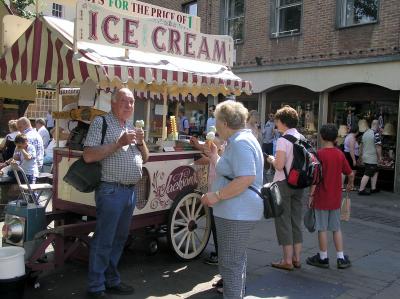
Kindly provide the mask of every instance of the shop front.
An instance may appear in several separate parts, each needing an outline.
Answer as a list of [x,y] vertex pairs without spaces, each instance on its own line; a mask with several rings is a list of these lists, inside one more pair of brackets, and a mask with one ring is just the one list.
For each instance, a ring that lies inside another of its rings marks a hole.
[[[369,84],[356,84],[340,88],[330,93],[329,98],[328,122],[335,123],[339,130],[338,144],[343,143],[347,128],[354,126],[359,127],[360,133],[360,139],[362,132],[366,129],[364,128],[365,120],[370,123],[373,119],[378,121],[380,134],[382,143],[382,159],[379,163],[379,171],[378,188],[392,191],[394,187],[394,183],[393,178],[395,174],[396,138],[397,132],[399,103],[398,92],[390,90],[386,88]],[[357,173],[361,176],[364,171],[364,166],[360,160]]]
[[[400,84],[400,61],[351,64],[332,64],[328,66],[312,65],[306,67],[271,69],[261,67],[257,69],[243,69],[236,71],[242,78],[253,81],[253,96],[259,96],[261,120],[264,124],[268,114],[287,104],[296,109],[300,116],[299,130],[314,144],[319,144],[317,132],[322,125],[329,122],[335,123],[342,132],[351,124],[363,119],[378,119],[382,138],[382,160],[379,165],[380,173],[378,180],[378,188],[395,192],[400,194],[400,152],[396,150],[400,145],[400,138],[398,133],[400,129],[399,118]],[[359,164],[359,175],[363,173],[363,165]]]

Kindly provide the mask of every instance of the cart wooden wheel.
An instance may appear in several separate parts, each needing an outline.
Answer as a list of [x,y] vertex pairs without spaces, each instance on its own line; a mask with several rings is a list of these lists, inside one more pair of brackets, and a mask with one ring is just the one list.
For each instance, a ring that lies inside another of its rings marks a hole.
[[173,204],[170,211],[168,226],[168,241],[178,258],[185,260],[189,260],[194,259],[200,255],[207,245],[210,236],[211,228],[211,216],[209,208],[205,206],[201,203],[201,194],[193,192],[179,197]]

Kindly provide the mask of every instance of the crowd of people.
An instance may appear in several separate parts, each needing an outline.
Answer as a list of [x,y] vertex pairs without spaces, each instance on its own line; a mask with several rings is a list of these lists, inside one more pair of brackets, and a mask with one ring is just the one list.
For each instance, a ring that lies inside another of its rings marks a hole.
[[10,165],[17,164],[22,168],[26,175],[30,184],[34,184],[41,171],[44,164],[52,164],[53,150],[53,145],[50,150],[48,149],[50,144],[55,144],[46,126],[46,121],[43,119],[37,119],[35,122],[35,128],[33,128],[30,120],[24,116],[16,120],[11,120],[8,122],[9,132],[5,137],[0,145],[0,149],[2,153],[2,162],[0,164],[0,176],[14,176]]
[[[304,137],[297,130],[299,119],[297,111],[286,105],[274,113],[270,113],[264,126],[260,126],[260,117],[257,111],[249,111],[239,102],[228,100],[209,108],[209,118],[206,123],[207,131],[216,130],[217,135],[211,144],[203,143],[196,138],[190,139],[193,146],[203,152],[202,157],[196,163],[209,165],[208,192],[202,196],[201,202],[212,209],[212,231],[215,250],[205,262],[218,266],[222,278],[214,285],[224,298],[235,299],[244,297],[246,279],[247,249],[251,232],[263,215],[263,199],[249,187],[261,190],[267,176],[274,174],[272,181],[278,185],[282,197],[283,215],[274,218],[277,240],[282,249],[282,257],[277,261],[270,263],[272,267],[287,271],[301,268],[303,202],[307,192],[308,204],[315,212],[315,227],[318,232],[319,252],[305,259],[307,264],[323,268],[329,268],[327,248],[328,232],[332,232],[337,256],[336,266],[342,270],[351,266],[350,258],[344,252],[340,218],[342,191],[351,192],[354,187],[354,174],[360,158],[366,167],[360,185],[359,194],[364,195],[377,192],[377,166],[380,159],[380,140],[375,121],[362,133],[360,146],[358,128],[351,128],[344,142],[343,152],[337,145],[338,130],[334,124],[323,125],[318,132],[323,145],[316,154],[322,165],[322,182],[309,188],[295,189],[288,184],[287,174],[294,160],[293,143],[284,135],[288,135],[297,140]],[[127,238],[136,199],[134,186],[142,178],[142,164],[147,161],[149,154],[142,129],[135,129],[130,121],[133,115],[135,99],[129,89],[123,88],[115,92],[111,102],[111,111],[103,117],[98,117],[91,123],[84,145],[83,158],[87,163],[101,161],[102,173],[101,182],[95,192],[97,220],[95,232],[90,248],[88,294],[89,298],[107,298],[108,293],[126,295],[134,293],[133,287],[121,281],[117,266]],[[17,163],[24,169],[30,183],[34,183],[44,163],[48,162],[54,145],[43,119],[36,120],[36,129],[32,128],[30,120],[23,117],[9,122],[10,132],[0,146],[5,163],[1,167]],[[188,134],[189,124],[184,115],[185,111],[181,108],[179,131],[184,134]],[[103,121],[107,124],[104,137],[101,132]],[[366,192],[366,186],[371,179],[371,192]]]
[[[222,277],[213,287],[226,298],[243,298],[245,291],[247,248],[250,234],[256,222],[262,218],[262,200],[256,193],[249,189],[250,186],[260,189],[267,176],[273,175],[272,181],[278,185],[282,196],[283,213],[280,217],[274,218],[277,240],[282,249],[282,259],[271,263],[272,267],[288,271],[301,268],[303,204],[306,197],[308,206],[315,211],[315,228],[318,232],[319,252],[305,259],[306,264],[323,268],[329,268],[327,248],[328,240],[327,233],[332,232],[337,256],[336,265],[340,270],[352,266],[348,255],[344,254],[343,238],[340,223],[340,210],[344,191],[349,192],[354,190],[355,172],[361,161],[365,166],[364,174],[361,180],[359,194],[366,195],[379,191],[376,186],[378,169],[377,165],[380,159],[380,140],[376,121],[372,121],[371,129],[367,128],[361,132],[355,127],[350,128],[342,149],[337,145],[338,129],[334,124],[323,125],[320,129],[319,135],[322,147],[316,152],[322,166],[322,182],[309,188],[297,189],[290,187],[287,180],[287,171],[291,168],[294,157],[293,150],[293,143],[284,138],[285,135],[292,135],[297,139],[304,138],[297,130],[299,118],[296,110],[286,105],[274,113],[270,113],[265,124],[261,129],[258,111],[248,111],[242,104],[234,101],[225,101],[216,106],[214,113],[218,139],[211,147],[199,145],[198,139],[192,138],[192,144],[205,153],[198,163],[209,164],[209,192],[203,195],[202,202],[211,208],[213,216],[212,229],[215,249],[204,262],[218,266]],[[371,179],[371,192],[364,190]]]

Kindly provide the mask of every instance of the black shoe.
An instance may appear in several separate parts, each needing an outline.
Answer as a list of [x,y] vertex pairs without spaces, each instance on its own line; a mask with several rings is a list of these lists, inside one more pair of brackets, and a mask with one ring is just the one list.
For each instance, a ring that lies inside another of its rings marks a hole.
[[347,255],[344,255],[344,256],[343,260],[342,258],[338,258],[337,261],[337,268],[340,269],[345,269],[351,267],[351,263]]
[[120,295],[130,295],[134,293],[134,288],[122,282],[120,284],[112,287],[106,287],[106,293]]
[[208,258],[203,262],[210,265],[218,265],[218,255],[214,252],[212,252]]
[[364,189],[364,190],[358,192],[358,195],[364,196],[368,196],[372,193],[370,193]]
[[321,259],[319,253],[317,253],[317,254],[313,256],[306,259],[306,263],[310,265],[322,268],[329,268],[329,258]]
[[87,296],[85,297],[92,299],[110,299],[110,295],[109,297],[104,291],[100,291],[98,292],[87,292]]
[[380,192],[380,189],[371,189],[370,192],[371,194]]

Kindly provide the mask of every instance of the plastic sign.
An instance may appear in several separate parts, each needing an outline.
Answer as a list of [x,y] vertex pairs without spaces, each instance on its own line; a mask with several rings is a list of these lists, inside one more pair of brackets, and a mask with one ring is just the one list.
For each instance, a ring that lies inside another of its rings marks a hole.
[[88,2],[77,2],[76,35],[76,42],[82,41],[129,49],[134,49],[146,52],[155,53],[221,64],[229,66],[233,66],[233,40],[230,36],[214,35],[210,35],[194,32],[190,30],[184,30],[162,24],[158,19],[143,17],[137,17],[133,16],[128,13],[124,14],[104,9],[104,7]]
[[105,9],[111,10],[116,13],[131,14],[129,15],[134,16],[141,17],[139,16],[154,18],[162,20],[164,24],[174,27],[194,31],[200,33],[200,24],[201,20],[199,17],[190,15],[182,12],[172,10],[162,7],[138,1],[130,0],[84,0],[83,2],[96,4],[103,7]]

